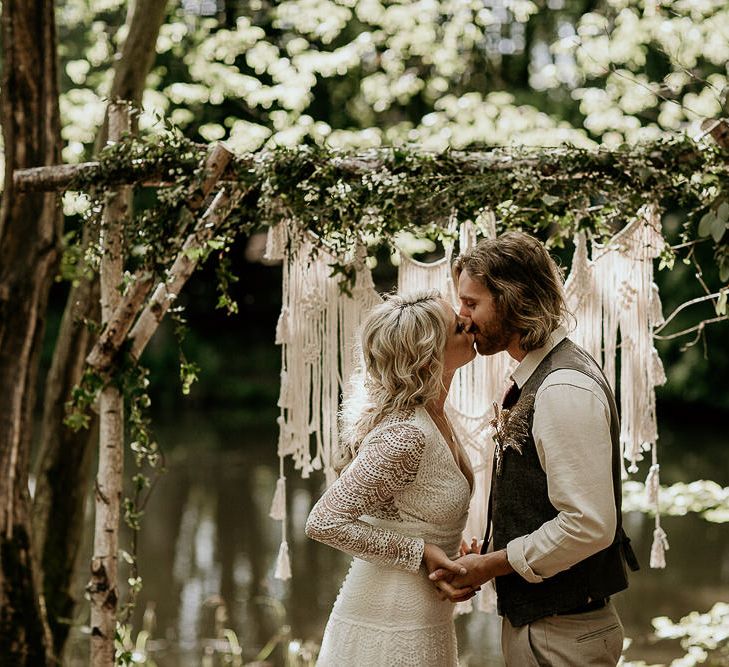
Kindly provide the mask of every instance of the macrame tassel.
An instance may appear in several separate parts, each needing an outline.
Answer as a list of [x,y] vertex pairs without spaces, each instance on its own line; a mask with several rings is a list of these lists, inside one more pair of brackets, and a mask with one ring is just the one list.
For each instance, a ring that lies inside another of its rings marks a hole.
[[654,537],[650,555],[650,567],[654,569],[662,569],[666,567],[665,553],[669,548],[666,532],[661,528],[657,516],[656,527],[653,534]]
[[[289,374],[286,370],[282,370],[280,374],[280,391],[277,406],[283,408],[289,408],[292,406],[293,396]],[[283,418],[281,418],[280,426],[282,426],[285,422]]]
[[270,510],[269,515],[273,520],[284,520],[286,516],[286,494],[285,477],[280,477],[277,481],[275,491]]
[[656,349],[654,347],[651,354],[652,358],[651,378],[655,386],[666,384],[667,379],[663,363]]
[[264,253],[264,259],[271,261],[276,261],[284,259],[284,255],[286,240],[285,222],[281,222],[271,227],[270,226],[267,234],[266,245]]
[[284,539],[281,543],[277,559],[274,577],[280,580],[286,580],[290,579],[292,575],[289,554],[288,542]]
[[275,344],[280,345],[291,342],[290,340],[289,319],[289,313],[288,308],[284,306],[282,309],[277,322],[275,334]]
[[645,484],[645,489],[648,502],[654,505],[658,504],[659,484],[659,473],[660,467],[657,463],[652,465],[651,465]]

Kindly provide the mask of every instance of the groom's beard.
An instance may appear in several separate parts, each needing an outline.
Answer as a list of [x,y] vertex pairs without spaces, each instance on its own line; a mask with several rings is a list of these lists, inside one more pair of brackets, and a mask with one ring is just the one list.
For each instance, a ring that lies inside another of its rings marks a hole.
[[510,329],[499,324],[492,324],[482,328],[473,326],[470,331],[475,334],[475,343],[476,349],[480,355],[489,356],[507,349],[512,339],[514,332]]

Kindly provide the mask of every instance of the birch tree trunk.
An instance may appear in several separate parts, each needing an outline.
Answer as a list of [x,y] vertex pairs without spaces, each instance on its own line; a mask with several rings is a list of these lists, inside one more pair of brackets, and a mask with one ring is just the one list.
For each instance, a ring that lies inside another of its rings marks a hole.
[[[83,509],[90,482],[93,447],[97,442],[95,425],[88,431],[73,432],[63,424],[65,403],[69,400],[73,388],[80,380],[85,358],[93,344],[84,320],[99,320],[99,282],[97,276],[91,280],[82,279],[69,293],[45,388],[45,398],[36,475],[37,482],[33,506],[33,522],[34,540],[42,557],[45,593],[56,654],[61,655],[68,636],[69,626],[63,619],[72,617],[78,599],[72,588],[72,576],[79,554],[83,524]],[[111,97],[140,103],[147,75],[154,61],[156,39],[165,16],[168,0],[137,0],[129,14],[127,38],[115,63]],[[107,143],[106,121],[98,136],[96,145],[99,150]],[[87,244],[92,240],[85,229],[82,244]]]
[[[91,562],[91,580],[87,588],[91,598],[91,666],[96,667],[110,667],[114,665],[114,640],[116,628],[116,613],[119,596],[117,577],[118,571],[118,539],[123,477],[124,435],[124,417],[123,398],[118,388],[110,381],[101,391],[99,402],[99,445],[98,470],[95,486],[95,525],[93,555]],[[123,266],[122,225],[129,211],[131,188],[123,187],[107,195],[101,228],[103,253],[100,274],[101,316],[102,327],[107,324],[121,300],[120,286],[122,282]],[[109,107],[109,139],[117,142],[122,134],[130,130],[128,110],[123,104],[112,102]]]
[[5,153],[5,181],[0,210],[0,395],[3,401],[0,413],[0,662],[14,666],[54,664],[40,583],[41,578],[31,539],[28,475],[29,452],[39,355],[43,337],[48,296],[59,262],[62,219],[58,196],[54,194],[19,194],[14,191],[12,175],[14,169],[56,164],[60,159],[60,123],[59,119],[54,4],[51,0],[4,0],[2,4],[2,93],[0,111]]

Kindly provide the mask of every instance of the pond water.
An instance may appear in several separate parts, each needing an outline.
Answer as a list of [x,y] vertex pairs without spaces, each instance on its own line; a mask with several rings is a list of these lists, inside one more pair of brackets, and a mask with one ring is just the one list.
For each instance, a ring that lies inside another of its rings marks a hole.
[[[309,643],[318,644],[331,606],[351,560],[346,555],[307,539],[302,532],[307,513],[322,490],[320,477],[304,480],[289,470],[289,537],[293,578],[286,583],[273,579],[273,568],[280,540],[280,523],[267,517],[279,467],[275,452],[276,433],[236,428],[220,418],[206,414],[191,414],[156,427],[161,443],[175,443],[167,457],[168,472],[161,478],[145,513],[139,544],[140,571],[144,584],[133,619],[134,639],[141,628],[150,630],[145,647],[159,667],[237,664],[266,659],[270,665],[304,665]],[[695,515],[663,519],[671,543],[666,570],[650,570],[647,566],[653,527],[653,519],[637,512],[625,515],[625,524],[644,568],[632,577],[629,590],[615,598],[631,644],[627,658],[663,665],[684,654],[677,642],[652,640],[651,618],[662,614],[677,620],[693,610],[707,611],[717,600],[729,600],[729,532],[726,525],[709,523]],[[697,434],[663,427],[670,459],[665,465],[664,482],[683,481],[707,476],[727,486],[727,457],[721,453],[726,437],[710,433],[696,456]],[[499,647],[500,619],[494,615],[475,612],[456,619],[462,666],[502,666]],[[81,626],[87,622],[87,609],[81,610],[65,664],[73,666],[87,664],[87,639]],[[241,662],[223,660],[231,645],[241,644]],[[86,581],[87,563],[79,563],[79,587]],[[129,545],[129,535],[123,535],[122,547]],[[691,447],[675,446],[690,439]]]

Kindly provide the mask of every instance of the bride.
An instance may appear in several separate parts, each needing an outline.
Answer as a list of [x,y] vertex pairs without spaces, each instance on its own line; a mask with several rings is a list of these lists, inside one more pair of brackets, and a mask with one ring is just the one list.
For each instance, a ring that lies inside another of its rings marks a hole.
[[[401,665],[444,667],[457,664],[457,649],[452,606],[428,580],[428,573],[441,566],[457,573],[461,567],[449,559],[458,556],[473,484],[473,474],[466,455],[455,436],[443,406],[455,369],[470,362],[476,354],[468,320],[457,315],[448,303],[433,291],[391,296],[373,310],[362,326],[361,343],[365,366],[365,399],[344,407],[342,430],[343,472],[312,509],[306,525],[306,535],[355,556],[326,626],[317,666],[378,667]],[[473,595],[471,589],[462,589],[463,600]]]

